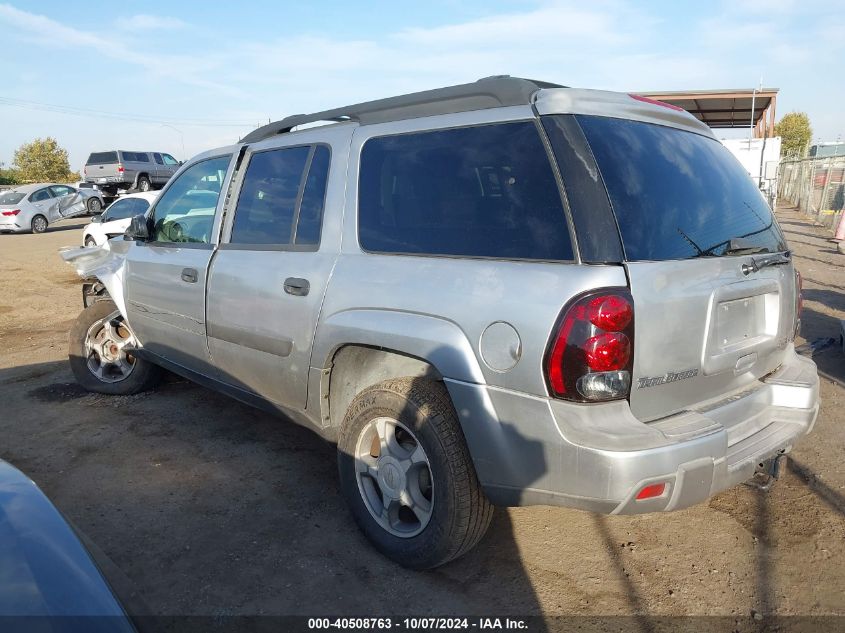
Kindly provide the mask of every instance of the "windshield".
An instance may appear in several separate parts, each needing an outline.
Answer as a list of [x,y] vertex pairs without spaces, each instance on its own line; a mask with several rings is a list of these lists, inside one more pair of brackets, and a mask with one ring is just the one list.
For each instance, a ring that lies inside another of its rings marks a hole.
[[0,193],[0,205],[7,205],[16,204],[20,202],[23,198],[25,194],[12,191]]
[[747,173],[729,151],[718,141],[698,134],[664,126],[621,119],[578,115],[577,119],[591,147],[605,184],[621,234],[627,259],[631,261],[684,259],[702,256],[722,256],[738,252],[731,244],[742,243],[742,251],[775,252],[786,250],[784,239],[765,200]]

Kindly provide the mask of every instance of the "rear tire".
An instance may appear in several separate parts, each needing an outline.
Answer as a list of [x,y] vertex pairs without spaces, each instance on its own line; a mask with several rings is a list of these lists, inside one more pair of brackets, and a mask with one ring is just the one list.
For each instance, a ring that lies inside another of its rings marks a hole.
[[150,180],[146,177],[143,176],[138,179],[137,187],[138,191],[142,192],[146,192],[150,191],[152,187]]
[[[403,378],[382,382],[363,391],[351,403],[339,434],[338,461],[341,490],[359,527],[381,553],[403,566],[414,569],[431,569],[465,554],[481,540],[491,521],[493,508],[480,486],[456,413],[443,383],[419,378]],[[390,429],[385,440],[379,429]]]
[[94,215],[100,213],[102,209],[102,204],[99,198],[93,197],[88,200],[87,205],[87,211],[89,215]]
[[48,222],[45,216],[39,214],[34,216],[31,222],[31,227],[32,233],[36,233],[38,234],[43,233],[47,230]]
[[[123,323],[123,319],[113,301],[103,300],[94,303],[82,311],[71,330],[69,337],[69,359],[72,371],[78,383],[88,391],[113,395],[130,395],[153,388],[160,379],[161,369],[154,364],[123,351],[123,347],[135,344],[134,336]],[[113,327],[112,322],[117,322],[119,326]]]

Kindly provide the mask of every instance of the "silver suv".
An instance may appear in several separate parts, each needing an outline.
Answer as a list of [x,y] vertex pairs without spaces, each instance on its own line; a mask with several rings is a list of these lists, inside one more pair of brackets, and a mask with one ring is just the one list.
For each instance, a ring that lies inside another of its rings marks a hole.
[[497,78],[284,119],[256,130],[235,145],[206,152],[184,165],[145,216],[134,218],[125,240],[112,240],[105,249],[78,249],[64,253],[87,281],[88,303],[70,335],[70,362],[78,382],[91,391],[124,395],[151,388],[162,366],[249,403],[281,412],[338,445],[339,481],[354,518],[379,551],[409,568],[432,568],[465,553],[483,537],[495,506],[551,504],[617,515],[682,509],[773,467],[813,425],[820,405],[816,365],[793,350],[801,303],[800,282],[774,216],[747,174],[705,126],[678,108],[626,94],[572,89],[524,79]]

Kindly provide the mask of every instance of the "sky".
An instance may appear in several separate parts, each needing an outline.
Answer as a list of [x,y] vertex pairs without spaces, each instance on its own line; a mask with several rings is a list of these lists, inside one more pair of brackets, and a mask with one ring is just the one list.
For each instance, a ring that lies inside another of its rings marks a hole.
[[428,0],[424,2],[238,2],[86,2],[84,10],[74,3],[51,0],[6,3],[0,2],[0,162],[10,165],[16,148],[36,138],[52,136],[68,150],[72,169],[80,171],[90,151],[117,149],[166,151],[183,160],[206,149],[230,144],[258,125],[290,115],[504,74],[533,78],[576,87],[628,91],[670,91],[692,89],[751,88],[759,84],[779,88],[777,118],[793,110],[808,112],[817,140],[845,139],[845,65],[845,4],[839,0],[721,0],[699,1],[551,0],[500,2],[493,0]]

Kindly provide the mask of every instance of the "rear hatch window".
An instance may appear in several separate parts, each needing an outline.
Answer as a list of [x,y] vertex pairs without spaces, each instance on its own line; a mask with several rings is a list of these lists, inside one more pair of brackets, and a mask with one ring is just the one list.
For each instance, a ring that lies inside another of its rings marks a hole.
[[628,261],[658,261],[730,254],[732,239],[735,247],[755,248],[769,253],[786,250],[782,235],[765,200],[740,164],[723,145],[714,139],[664,126],[627,120],[593,116],[577,116],[578,121],[591,147],[608,192],[617,221]]
[[91,153],[85,165],[94,165],[114,163],[118,163],[117,152],[111,151],[113,152],[101,152]]
[[[795,277],[784,239],[772,213],[753,181],[729,151],[713,138],[667,126],[613,118],[578,115],[577,119],[592,152],[621,236],[630,288],[634,303],[634,355],[630,397],[631,411],[642,421],[652,421],[685,410],[701,410],[753,389],[760,379],[784,363],[795,324]],[[729,416],[720,422],[728,428],[729,449],[739,455],[742,439],[755,431],[753,417],[741,423],[742,416]],[[759,268],[750,264],[767,262]]]

